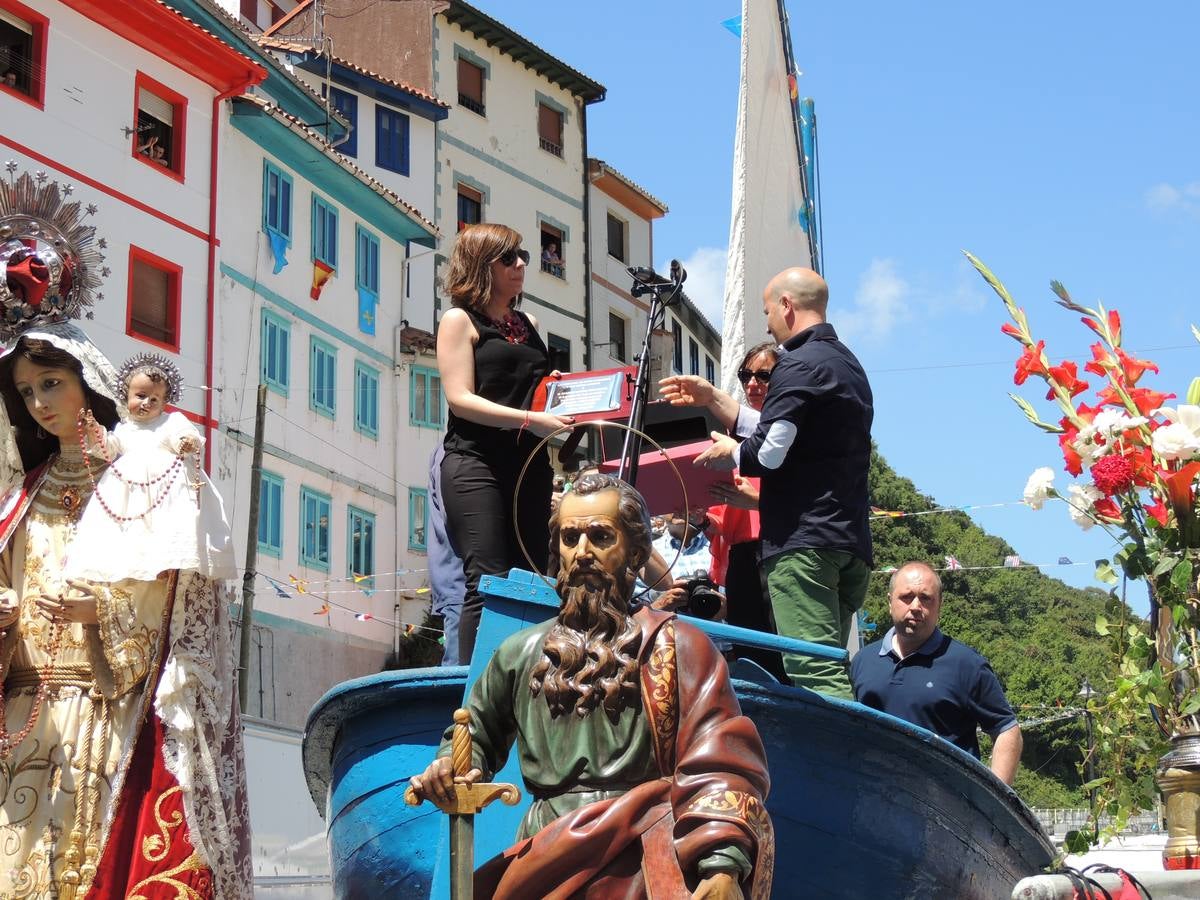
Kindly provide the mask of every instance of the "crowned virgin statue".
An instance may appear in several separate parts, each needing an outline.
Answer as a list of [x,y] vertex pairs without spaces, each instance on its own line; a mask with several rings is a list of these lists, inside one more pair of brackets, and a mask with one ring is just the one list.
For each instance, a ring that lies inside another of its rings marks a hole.
[[[98,433],[112,430],[127,417],[113,367],[73,320],[99,296],[103,244],[70,191],[38,174],[0,182],[0,370],[0,458],[17,476],[0,505],[0,896],[7,898],[168,898],[239,900],[252,897],[245,775],[235,688],[227,584],[204,567],[109,573],[106,582],[73,576],[63,570],[74,542],[88,540],[78,525],[85,514],[112,514],[89,508],[114,454],[93,452]],[[137,559],[136,547],[121,547],[120,558]],[[124,524],[138,515],[122,507]]]

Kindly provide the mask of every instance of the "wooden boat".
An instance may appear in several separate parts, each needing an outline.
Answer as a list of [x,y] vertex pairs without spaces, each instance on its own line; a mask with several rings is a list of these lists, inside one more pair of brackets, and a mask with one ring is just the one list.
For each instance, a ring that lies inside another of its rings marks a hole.
[[[1054,848],[1031,811],[980,762],[932,733],[861,705],[775,684],[758,668],[743,662],[734,667],[735,686],[744,711],[754,719],[766,745],[773,780],[768,805],[776,830],[775,896],[850,898],[992,898],[1009,896],[1015,883],[1050,864]],[[407,807],[402,797],[410,776],[424,770],[471,683],[505,635],[553,615],[558,602],[552,590],[530,574],[513,572],[508,579],[487,578],[482,586],[488,598],[472,666],[394,671],[338,684],[310,712],[303,748],[305,772],[312,798],[325,817],[337,898],[448,897],[448,823],[434,806]],[[476,861],[480,863],[510,844],[528,800],[513,808],[495,803],[476,819]],[[780,649],[801,643],[693,619],[713,637]],[[521,784],[519,769],[512,759],[496,780]]]

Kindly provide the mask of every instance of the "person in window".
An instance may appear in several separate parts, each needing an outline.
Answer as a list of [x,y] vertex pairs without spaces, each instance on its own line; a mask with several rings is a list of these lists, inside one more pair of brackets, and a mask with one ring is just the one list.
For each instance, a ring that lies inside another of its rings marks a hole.
[[18,87],[16,71],[9,70],[4,72],[2,79],[5,86],[14,89]]
[[500,224],[478,224],[460,231],[450,261],[445,287],[453,305],[441,318],[437,338],[437,361],[449,412],[442,470],[443,500],[451,539],[462,558],[467,588],[459,624],[459,662],[470,665],[483,601],[478,588],[481,576],[528,565],[517,539],[517,532],[536,565],[544,570],[547,561],[552,472],[546,447],[531,461],[522,485],[515,520],[512,512],[519,472],[542,437],[573,423],[573,419],[530,410],[534,388],[550,372],[549,355],[535,319],[518,309],[529,253],[521,249],[521,234]]

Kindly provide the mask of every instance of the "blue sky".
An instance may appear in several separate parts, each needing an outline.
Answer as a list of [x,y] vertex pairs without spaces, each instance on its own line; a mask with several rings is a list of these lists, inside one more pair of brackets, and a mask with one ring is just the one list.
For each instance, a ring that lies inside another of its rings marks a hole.
[[[1004,308],[961,258],[963,247],[982,257],[1007,284],[1054,358],[1084,359],[1090,333],[1051,301],[1049,279],[1061,279],[1080,302],[1101,300],[1124,314],[1127,348],[1144,351],[1164,369],[1143,384],[1181,394],[1200,369],[1200,346],[1190,337],[1188,322],[1200,322],[1193,261],[1200,232],[1200,168],[1197,139],[1194,36],[1200,29],[1200,6],[1161,3],[1142,15],[1116,3],[987,5],[940,2],[913,4],[788,4],[801,94],[815,98],[819,130],[826,275],[831,287],[830,316],[870,373],[876,400],[875,438],[890,463],[943,505],[987,504],[1019,499],[1027,476],[1037,466],[1052,465],[1067,484],[1055,440],[1029,427],[1008,397],[1018,345],[999,333]],[[671,212],[655,226],[655,258],[688,260],[690,295],[718,320],[728,226],[739,45],[719,22],[740,13],[740,2],[609,2],[603,4],[478,4],[609,89],[607,99],[589,109],[589,149],[669,204]],[[981,526],[1008,539],[1026,559],[1091,561],[1112,551],[1099,529],[1082,534],[1059,503],[1035,512],[1019,505],[971,513]],[[1047,570],[1072,584],[1092,584],[1090,568]],[[1021,393],[1041,403],[1031,381]]]

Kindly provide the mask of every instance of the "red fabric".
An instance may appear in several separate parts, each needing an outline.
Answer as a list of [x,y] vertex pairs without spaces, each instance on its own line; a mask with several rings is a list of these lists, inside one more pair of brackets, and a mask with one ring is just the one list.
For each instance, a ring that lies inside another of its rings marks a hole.
[[10,262],[6,267],[6,278],[9,288],[31,306],[38,309],[50,285],[50,272],[46,264],[36,255],[30,254],[15,262]]
[[[708,508],[708,515],[711,522],[709,533],[712,562],[710,570],[710,576],[714,582],[720,585],[725,585],[730,549],[734,545],[760,539],[760,515],[758,510],[748,510],[723,504]],[[760,490],[760,478],[745,478],[756,490]]]
[[162,763],[163,728],[159,719],[151,713],[144,724],[136,745],[108,840],[87,900],[126,897],[134,894],[147,900],[174,900],[181,896],[203,900],[214,900],[212,876],[207,865],[187,864],[194,851],[184,817],[181,792],[177,781]]

